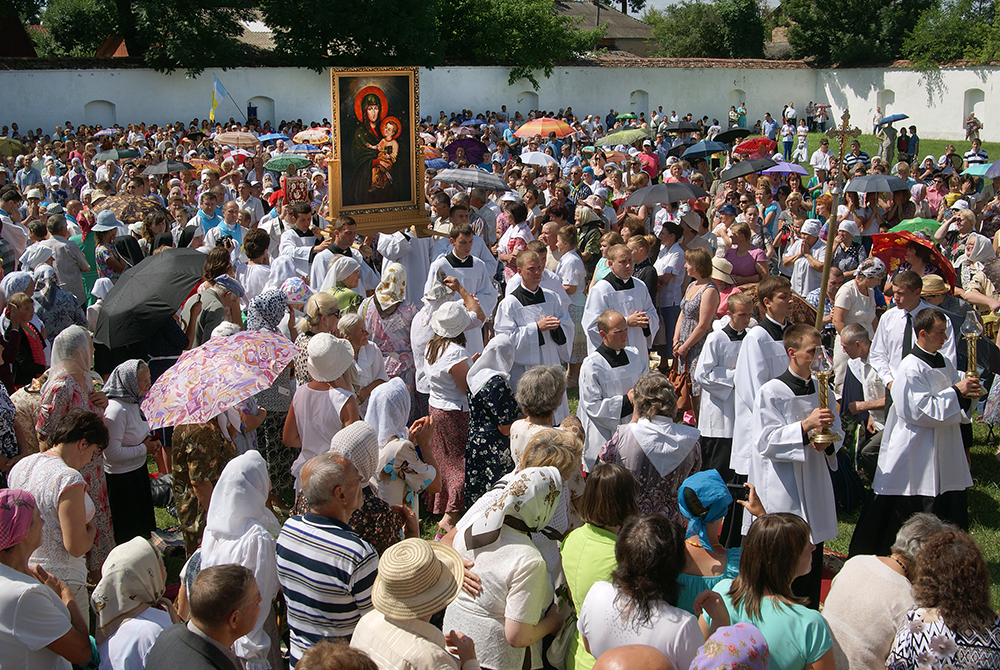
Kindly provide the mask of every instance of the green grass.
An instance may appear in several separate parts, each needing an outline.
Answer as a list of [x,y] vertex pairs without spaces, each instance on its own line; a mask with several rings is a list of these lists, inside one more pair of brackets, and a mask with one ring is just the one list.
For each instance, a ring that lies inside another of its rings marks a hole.
[[[955,146],[956,151],[960,156],[971,148],[971,143],[962,141],[935,140],[920,138],[920,155],[914,158],[914,162],[918,162],[928,155],[933,155],[936,159],[946,152],[946,144],[951,144]],[[879,139],[872,134],[864,134],[859,139],[862,151],[866,152],[871,156],[878,156],[880,143]],[[991,160],[1000,159],[1000,143],[994,142],[984,142],[981,148],[988,153]],[[826,135],[818,133],[810,133],[808,137],[810,154],[819,148],[820,139]],[[830,151],[835,155],[839,155],[839,143],[835,140],[831,140]],[[870,126],[860,128],[866,133],[870,130]],[[779,139],[777,151],[781,151],[782,145]],[[845,151],[850,152],[849,143]],[[918,137],[921,132],[918,125]],[[901,124],[896,124],[897,131]]]

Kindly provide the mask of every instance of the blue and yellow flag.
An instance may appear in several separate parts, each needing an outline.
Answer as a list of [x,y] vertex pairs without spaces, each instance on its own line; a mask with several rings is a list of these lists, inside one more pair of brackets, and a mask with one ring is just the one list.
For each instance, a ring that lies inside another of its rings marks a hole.
[[210,120],[214,122],[214,115],[215,111],[222,99],[228,95],[227,91],[221,83],[219,79],[215,75],[212,93],[212,101],[210,115],[209,114]]

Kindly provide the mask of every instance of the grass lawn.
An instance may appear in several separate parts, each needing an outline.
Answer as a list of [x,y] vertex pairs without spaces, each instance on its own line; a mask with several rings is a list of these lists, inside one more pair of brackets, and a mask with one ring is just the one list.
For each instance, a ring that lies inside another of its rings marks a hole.
[[[933,155],[935,160],[945,153],[945,144],[954,144],[957,153],[961,155],[971,149],[971,143],[963,141],[932,140],[920,138],[920,155],[913,160],[918,162],[928,155]],[[880,142],[878,138],[870,134],[864,134],[859,139],[862,151],[866,152],[871,156],[878,155]],[[1000,143],[994,142],[984,142],[982,147],[988,154],[992,160],[1000,159]],[[819,148],[820,139],[826,135],[818,133],[810,133],[808,137],[810,154]],[[830,148],[831,153],[836,156],[839,154],[839,143],[831,139]],[[779,138],[777,151],[781,151],[782,145]],[[850,153],[849,143],[844,153]],[[894,124],[898,131],[902,124]],[[871,128],[862,127],[864,133]],[[918,137],[921,131],[918,126]]]

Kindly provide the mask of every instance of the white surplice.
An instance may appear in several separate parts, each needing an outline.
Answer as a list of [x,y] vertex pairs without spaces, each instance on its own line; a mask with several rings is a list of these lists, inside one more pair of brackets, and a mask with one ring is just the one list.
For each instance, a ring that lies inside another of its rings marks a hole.
[[[455,277],[464,288],[478,299],[480,306],[488,318],[497,305],[498,295],[492,281],[492,275],[483,261],[472,255],[460,261],[450,252],[435,259],[430,266],[424,288],[424,294],[428,293],[439,268],[448,276]],[[483,323],[473,316],[469,326],[465,332],[467,342],[466,347],[471,356],[484,350],[482,330]],[[457,292],[453,296],[454,301],[462,301]],[[464,267],[471,260],[471,265]]]
[[634,347],[626,347],[623,351],[628,359],[627,365],[613,366],[603,354],[601,348],[587,356],[582,363],[579,375],[579,401],[577,415],[582,424],[586,438],[584,449],[584,466],[588,472],[592,469],[603,446],[611,438],[618,426],[631,420],[631,412],[622,413],[627,394],[643,374],[649,371],[648,363]]
[[393,262],[401,263],[406,272],[406,284],[404,288],[404,299],[417,304],[421,303],[430,265],[432,260],[431,255],[435,240],[429,237],[419,237],[407,231],[398,231],[391,234],[379,233],[377,249],[383,258],[382,271]]
[[[787,369],[789,362],[787,352],[780,338],[775,340],[761,324],[747,332],[737,359],[734,375],[734,421],[737,426],[750,427],[756,395],[763,384],[783,373]],[[734,440],[730,466],[737,474],[749,475],[750,445],[754,438],[751,434],[747,439]]]
[[628,346],[634,347],[642,356],[646,356],[659,327],[659,319],[645,283],[631,277],[624,283],[632,287],[617,291],[610,279],[613,275],[609,273],[607,277],[595,283],[588,295],[582,320],[582,325],[586,332],[588,341],[588,355],[601,345],[602,341],[597,325],[597,321],[601,314],[608,310],[616,310],[626,319],[633,313],[637,311],[646,313],[649,319],[649,335],[644,334],[643,329],[636,327],[628,327],[629,335]]
[[960,425],[971,421],[962,407],[957,392],[950,387],[961,379],[949,357],[944,356],[945,368],[935,369],[912,353],[905,358],[896,369],[895,381],[891,390],[893,402],[888,414],[873,487],[875,493],[882,495],[927,496],[933,497],[949,491],[965,490],[973,485],[961,435]]
[[[478,235],[474,235],[471,255],[483,261],[490,277],[493,277],[496,271],[498,261],[484,241]],[[431,263],[451,251],[453,247],[448,236],[436,239],[431,252]]]
[[[520,296],[533,293],[522,286],[506,295],[498,307],[494,325],[496,333],[509,335],[514,344],[514,364],[511,369],[509,384],[513,389],[521,377],[529,368],[539,365],[558,366],[568,361],[572,350],[574,326],[567,309],[553,292],[540,287],[533,295],[541,294],[545,301],[535,304],[523,304]],[[540,345],[537,320],[551,315],[559,319],[560,327],[556,330],[542,332]],[[564,390],[562,401],[552,419],[556,425],[569,415],[568,401]],[[564,339],[562,344],[557,344],[553,334],[561,330]]]
[[[755,436],[752,448],[748,481],[754,485],[763,506],[769,513],[784,512],[797,514],[811,526],[811,541],[815,544],[835,538],[838,532],[835,499],[829,470],[837,470],[836,452],[842,443],[834,443],[834,453],[829,455],[815,449],[811,443],[804,444],[801,423],[819,404],[817,391],[808,395],[798,396],[780,379],[773,379],[764,384],[757,396],[752,417],[751,434]],[[835,419],[832,430],[841,433],[839,414],[835,413]],[[752,516],[745,513],[743,533],[747,532]]]
[[735,404],[734,387],[735,370],[739,354],[743,344],[743,339],[732,340],[726,329],[714,330],[708,334],[692,375],[692,380],[700,385],[703,390],[700,403],[698,422],[698,429],[703,437],[716,438],[732,438],[734,434]]

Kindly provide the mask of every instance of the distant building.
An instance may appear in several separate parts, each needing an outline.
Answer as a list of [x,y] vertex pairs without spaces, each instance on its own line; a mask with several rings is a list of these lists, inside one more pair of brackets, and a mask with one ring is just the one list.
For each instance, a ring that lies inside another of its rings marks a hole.
[[599,0],[556,0],[555,9],[558,14],[576,19],[583,19],[578,28],[592,30],[600,26],[606,27],[606,33],[597,46],[608,50],[626,52],[645,57],[652,55],[653,49],[649,41],[653,36],[651,26],[622,12]]

